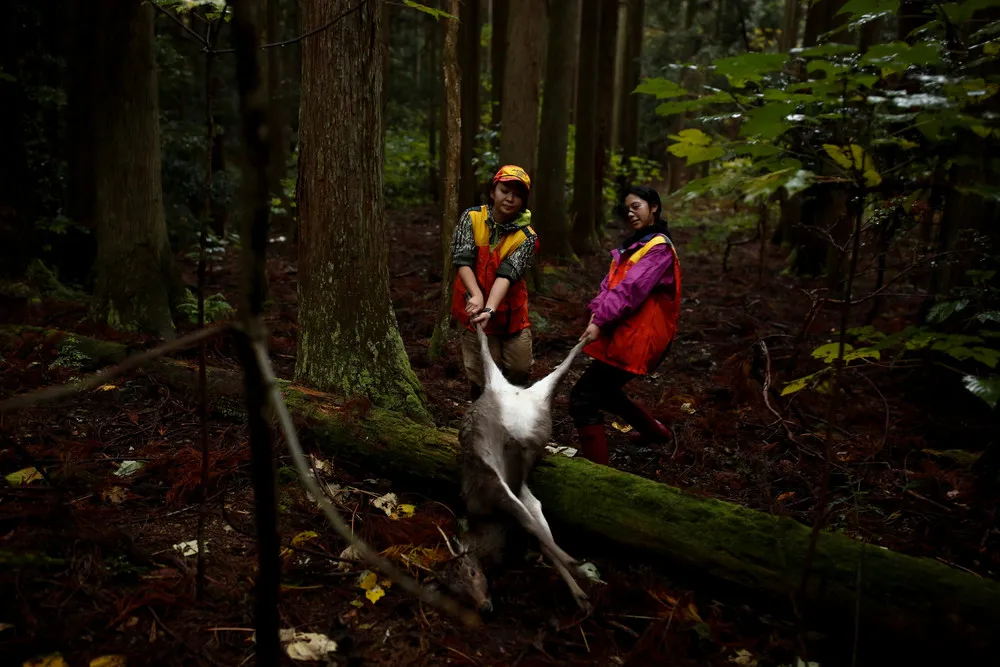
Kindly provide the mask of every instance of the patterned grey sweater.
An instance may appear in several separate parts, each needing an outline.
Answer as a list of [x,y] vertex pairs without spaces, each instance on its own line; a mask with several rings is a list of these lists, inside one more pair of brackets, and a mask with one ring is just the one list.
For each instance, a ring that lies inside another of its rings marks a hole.
[[[528,238],[502,262],[497,271],[497,277],[507,277],[512,283],[520,280],[531,265],[535,253],[536,235],[526,228],[530,220],[530,211],[526,211],[512,221],[498,225],[493,218],[492,207],[487,207],[488,214],[487,225],[490,231],[490,246],[495,246],[503,236],[523,229]],[[452,260],[455,267],[468,266],[475,270],[478,255],[470,213],[481,207],[472,207],[463,213],[455,229],[451,243]]]

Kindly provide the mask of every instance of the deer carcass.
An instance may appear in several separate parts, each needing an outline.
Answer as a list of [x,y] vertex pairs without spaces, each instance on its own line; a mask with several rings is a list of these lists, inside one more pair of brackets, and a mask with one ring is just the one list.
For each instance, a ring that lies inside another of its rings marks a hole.
[[584,609],[589,608],[588,598],[576,580],[588,578],[579,563],[556,544],[538,501],[527,486],[527,479],[552,434],[551,405],[557,386],[586,341],[577,344],[562,363],[547,376],[527,388],[512,385],[505,379],[489,353],[487,339],[481,327],[477,327],[486,382],[483,392],[465,414],[459,433],[461,482],[461,494],[471,527],[456,543],[459,547],[447,577],[450,587],[471,597],[482,612],[492,611],[492,606],[483,567],[499,563],[506,538],[506,519],[511,519],[539,541],[542,553],[551,561],[568,586],[576,602]]

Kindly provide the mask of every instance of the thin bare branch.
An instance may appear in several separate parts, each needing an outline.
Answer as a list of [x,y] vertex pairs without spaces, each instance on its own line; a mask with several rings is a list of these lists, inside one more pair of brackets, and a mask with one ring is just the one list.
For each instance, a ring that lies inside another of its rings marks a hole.
[[472,627],[480,625],[481,621],[477,615],[463,608],[452,599],[423,587],[372,550],[365,542],[358,538],[326,496],[311,473],[310,467],[301,447],[293,422],[279,390],[275,374],[266,350],[259,342],[255,342],[253,347],[264,381],[270,402],[286,440],[290,452],[303,485],[316,501],[337,533],[351,544],[362,559],[382,572],[405,591],[422,601],[453,616]]
[[[288,46],[302,41],[307,38],[324,31],[336,25],[339,21],[360,10],[367,0],[361,0],[353,8],[346,10],[323,25],[291,39],[279,42],[264,44],[259,46],[260,49],[264,49]],[[214,51],[215,54],[220,54],[233,53],[234,49],[222,49]]]
[[188,347],[226,331],[234,327],[234,323],[228,322],[198,330],[188,335],[144,352],[129,357],[114,367],[97,373],[77,382],[48,388],[14,397],[0,403],[0,413],[36,406],[96,388],[119,376],[138,368],[151,361]]
[[209,45],[203,36],[200,35],[188,26],[177,16],[155,2],[151,2],[152,6],[157,10],[168,17],[196,40],[205,50],[209,50]]

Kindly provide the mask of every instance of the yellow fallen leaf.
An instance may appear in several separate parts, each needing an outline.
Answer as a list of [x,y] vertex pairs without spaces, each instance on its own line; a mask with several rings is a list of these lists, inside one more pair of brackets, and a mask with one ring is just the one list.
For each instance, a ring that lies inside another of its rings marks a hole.
[[68,667],[67,663],[60,655],[56,654],[35,660],[31,660],[24,662],[22,667]]
[[111,391],[117,389],[117,386],[113,384],[105,384],[98,387],[99,392],[100,391]]
[[366,597],[374,604],[385,595],[384,589],[376,585],[376,586],[366,591]]
[[292,540],[292,546],[301,546],[306,543],[313,539],[318,537],[318,533],[311,531],[304,531],[296,535]]
[[126,667],[127,663],[125,657],[121,655],[109,655],[105,656],[101,656],[90,661],[89,667]]
[[411,504],[400,504],[393,513],[393,518],[407,517],[413,517],[415,510],[415,506]]
[[358,584],[363,590],[370,590],[377,586],[377,575],[373,572],[369,570],[365,570],[359,577]]
[[623,433],[627,433],[631,431],[632,427],[627,424],[623,425],[613,421],[611,425],[617,430]]
[[10,474],[5,477],[9,484],[14,487],[26,485],[38,480],[42,479],[42,476],[36,468],[32,467],[29,467]]
[[359,598],[356,599],[351,601],[351,605],[357,608],[361,608],[365,605],[364,604]]
[[685,610],[685,614],[688,619],[700,623],[704,622],[698,613],[697,609],[694,603],[692,601]]

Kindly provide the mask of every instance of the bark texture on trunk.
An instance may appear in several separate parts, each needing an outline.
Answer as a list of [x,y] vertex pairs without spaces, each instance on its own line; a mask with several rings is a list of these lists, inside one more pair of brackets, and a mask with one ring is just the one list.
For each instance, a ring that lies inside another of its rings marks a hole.
[[[382,84],[380,46],[381,11],[376,3],[366,3],[354,14],[305,41],[303,48],[299,214],[299,335],[295,378],[320,389],[369,398],[376,403],[428,420],[422,401],[422,389],[409,364],[389,298],[387,233],[382,190]],[[306,31],[321,26],[354,4],[348,1],[309,0],[303,3],[303,27]]]
[[503,90],[505,75],[507,52],[507,35],[510,7],[510,0],[492,0],[492,20],[491,53],[492,79],[491,85],[492,95],[492,107],[491,119],[494,126],[500,125],[502,118]]
[[570,111],[578,41],[579,0],[553,0],[550,5],[550,15],[544,96],[542,110],[540,136],[540,148],[536,178],[536,200],[533,222],[541,238],[546,240],[540,247],[546,257],[571,257],[573,253],[569,239],[569,220],[566,208],[566,168]]
[[645,9],[645,0],[630,0],[628,7],[628,21],[626,35],[626,61],[624,65],[624,84],[622,90],[621,141],[624,159],[637,154],[638,144],[638,111],[639,99],[632,91],[638,86],[641,74],[641,64]]
[[[459,213],[459,178],[462,165],[461,152],[464,137],[462,111],[462,76],[459,69],[458,54],[459,28],[453,20],[445,25],[446,30],[442,57],[444,85],[446,100],[444,108],[445,123],[444,144],[445,165],[444,174],[444,203],[441,230],[441,244],[443,261],[441,298],[437,323],[431,337],[430,346],[430,357],[435,358],[440,356],[451,319],[450,309],[453,268],[451,258],[451,238]],[[459,11],[458,0],[446,0],[448,12],[454,15]]]
[[598,2],[583,3],[580,23],[578,83],[576,119],[576,142],[574,160],[574,187],[573,191],[571,241],[573,250],[579,254],[592,254],[597,247],[594,203],[595,199],[596,148],[595,143],[597,92],[595,73],[598,64],[596,45],[600,28],[601,6]]
[[[476,202],[476,194],[479,189],[476,180],[476,171],[473,162],[476,150],[476,138],[480,125],[480,20],[478,0],[463,0],[460,11],[459,44],[461,72],[461,165],[459,185],[459,200],[462,206],[473,206]],[[450,93],[446,85],[446,98]],[[445,70],[449,67],[446,61]]]
[[510,6],[507,34],[506,65],[504,75],[503,107],[499,157],[501,164],[515,164],[522,167],[534,178],[537,162],[540,83],[542,60],[542,50],[545,40],[545,3],[534,0],[509,0]]
[[104,38],[96,41],[98,70],[92,99],[97,106],[91,117],[93,183],[96,189],[93,203],[97,234],[97,256],[94,316],[116,328],[146,331],[166,336],[172,336],[171,305],[178,285],[165,223],[162,193],[159,112],[156,65],[154,52],[153,7],[138,0],[119,2],[104,0],[94,7]]
[[597,89],[597,98],[595,142],[594,207],[596,233],[600,236],[603,232],[604,212],[603,187],[609,160],[609,153],[612,148],[612,139],[615,79],[615,60],[617,49],[618,25],[618,0],[601,0],[601,7],[598,42]]
[[[569,529],[633,550],[664,556],[665,566],[680,565],[738,586],[784,599],[800,584],[811,528],[790,519],[701,496],[587,461],[552,454],[541,461],[529,483],[556,532]],[[852,625],[857,613],[865,626],[923,637],[928,642],[950,643],[949,649],[982,652],[995,644],[995,629],[1000,622],[1000,582],[971,575],[933,560],[906,555],[824,530],[819,537],[810,579],[809,610],[830,612],[834,621]],[[282,391],[304,441],[327,450],[331,456],[386,474],[400,483],[431,489],[438,498],[458,497],[457,431],[419,425],[395,412],[374,408],[361,415],[337,397],[281,381]],[[34,328],[0,326],[0,351],[9,350],[33,337],[37,343],[70,350],[90,368],[121,362],[127,353],[124,345]],[[197,381],[197,368],[185,362],[160,358],[147,368],[156,379],[178,390],[190,390]],[[213,369],[209,374],[209,394],[235,405],[242,389],[236,373]]]

